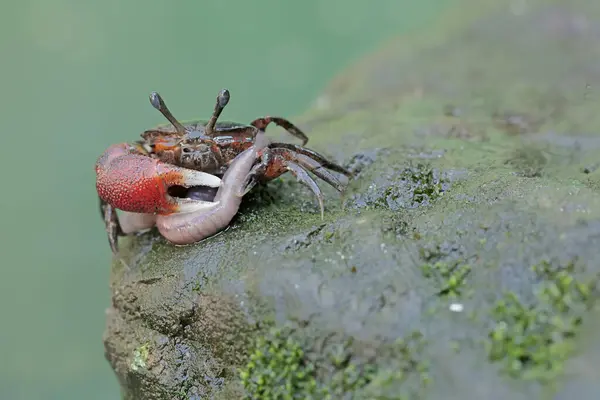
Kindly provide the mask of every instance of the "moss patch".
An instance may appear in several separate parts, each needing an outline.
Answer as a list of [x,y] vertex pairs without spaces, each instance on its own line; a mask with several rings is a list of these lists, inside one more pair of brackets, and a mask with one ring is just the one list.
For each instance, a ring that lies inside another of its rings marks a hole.
[[304,340],[297,338],[290,328],[272,328],[265,336],[259,337],[246,365],[240,372],[240,378],[245,391],[245,399],[316,399],[329,400],[341,398],[405,399],[418,398],[431,382],[428,365],[421,359],[426,343],[420,332],[413,332],[405,338],[400,338],[386,345],[382,357],[389,361],[384,365],[378,366],[367,359],[355,358],[349,342],[339,343],[333,346],[324,354],[315,353],[308,342],[301,344]]
[[421,266],[422,273],[427,278],[433,279],[436,283],[436,287],[440,290],[436,293],[440,296],[458,297],[463,294],[466,279],[471,271],[471,267],[458,261],[451,264],[443,262],[437,262],[433,264],[425,264]]
[[420,331],[413,331],[404,338],[399,338],[389,345],[383,347],[390,353],[392,361],[384,367],[380,368],[369,384],[360,393],[359,399],[386,399],[405,400],[426,398],[428,388],[432,383],[429,364],[424,358],[428,344]]
[[379,170],[372,171],[361,181],[370,183],[362,191],[352,194],[345,202],[345,207],[358,208],[387,208],[394,211],[404,208],[413,208],[423,205],[427,205],[439,198],[449,187],[449,181],[442,172],[425,163],[415,163],[410,162],[404,167],[393,167],[383,171]]
[[279,330],[273,330],[268,337],[259,337],[256,342],[256,347],[250,355],[250,359],[245,368],[240,374],[241,380],[249,399],[296,399],[305,398],[309,395],[314,395],[317,390],[314,365],[304,359],[304,352],[299,344],[289,336],[285,335]]
[[536,275],[542,280],[537,291],[537,301],[528,305],[523,303],[515,293],[508,293],[497,302],[493,310],[495,325],[490,333],[489,354],[490,361],[502,363],[504,371],[512,377],[526,380],[531,379],[547,382],[551,382],[563,372],[564,364],[571,354],[575,346],[574,339],[578,332],[583,321],[583,317],[593,303],[596,297],[598,277],[582,280],[575,277],[575,263],[571,262],[566,265],[554,265],[544,261],[532,268]]
[[363,388],[372,380],[375,373],[375,368],[369,365],[360,366],[349,362],[349,355],[341,346],[339,352],[331,354],[326,364],[333,368],[333,372],[325,380],[321,376],[325,367],[323,362],[319,363],[310,360],[299,341],[292,336],[292,331],[288,328],[273,328],[263,337],[259,337],[245,367],[240,371],[240,378],[245,391],[246,399],[282,400],[303,399],[333,399],[348,393],[353,393]]

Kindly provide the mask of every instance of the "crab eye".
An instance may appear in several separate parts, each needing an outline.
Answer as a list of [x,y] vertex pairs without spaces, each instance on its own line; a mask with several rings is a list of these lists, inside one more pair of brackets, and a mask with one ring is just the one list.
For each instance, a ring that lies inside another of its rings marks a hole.
[[228,103],[230,99],[230,93],[227,89],[223,89],[218,95],[218,99],[217,97],[219,107],[224,108]]
[[187,147],[185,147],[181,150],[185,153],[190,153],[191,151],[191,149]]
[[152,92],[149,97],[150,97],[150,101],[152,106],[158,110],[161,110],[161,99],[158,93],[156,92]]

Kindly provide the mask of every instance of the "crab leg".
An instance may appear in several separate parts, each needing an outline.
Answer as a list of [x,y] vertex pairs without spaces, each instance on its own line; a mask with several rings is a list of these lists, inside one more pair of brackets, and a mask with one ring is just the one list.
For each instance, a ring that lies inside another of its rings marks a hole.
[[167,191],[172,186],[180,186],[187,187],[198,186],[219,187],[222,181],[216,176],[201,172],[182,168],[167,164],[139,153],[131,146],[127,144],[118,144],[110,147],[98,160],[96,166],[97,181],[96,185],[98,194],[101,200],[120,210],[139,213],[152,214],[167,214],[179,212],[189,212],[213,206],[212,202],[173,197]]
[[[332,166],[337,169],[349,173],[342,167],[327,161],[315,152],[299,147],[298,148],[306,150],[307,153],[313,155],[313,158],[303,154],[292,151],[287,148],[279,147],[265,149],[262,153],[260,162],[255,165],[247,176],[245,184],[246,189],[246,193],[252,189],[259,180],[264,179],[269,180],[281,175],[286,171],[290,171],[296,178],[301,183],[307,186],[316,196],[319,202],[322,218],[324,213],[323,200],[323,196],[316,182],[307,174],[306,169],[332,186],[341,193],[345,191],[345,187],[336,176],[329,172],[326,168]],[[324,165],[319,162],[319,158],[325,161]]]
[[324,208],[323,197],[322,193],[320,189],[316,183],[308,174],[304,169],[297,164],[293,162],[286,162],[286,167],[296,178],[299,182],[305,185],[314,193],[318,200],[321,214],[321,219],[324,220]]
[[345,168],[336,163],[330,161],[320,154],[313,150],[308,149],[294,144],[286,143],[278,143],[274,142],[269,144],[270,149],[280,148],[287,149],[292,151],[306,156],[318,162],[322,166],[333,171],[343,174],[348,177],[352,177],[352,173]]
[[105,224],[105,228],[110,246],[113,253],[116,254],[118,250],[118,245],[117,243],[119,235],[124,235],[124,233],[120,226],[120,222],[116,213],[116,209],[109,204],[105,201],[99,198],[100,208],[101,214]]
[[118,252],[118,236],[122,236],[154,227],[156,223],[157,216],[153,214],[132,213],[124,211],[118,216],[115,208],[100,199],[101,207],[107,235],[110,247],[114,255]]
[[266,116],[267,117],[258,118],[251,122],[250,124],[262,131],[265,131],[267,127],[270,123],[274,123],[279,126],[285,129],[289,133],[298,139],[302,140],[302,146],[306,145],[309,139],[303,132],[292,123],[286,119],[278,117],[274,117]]
[[323,168],[319,163],[304,156],[293,153],[285,149],[265,149],[262,153],[260,162],[254,165],[246,177],[243,186],[245,190],[244,194],[250,191],[261,178],[272,179],[283,174],[287,171],[291,172],[298,181],[306,186],[314,193],[318,200],[322,219],[324,218],[324,212],[323,195],[318,185],[310,176],[305,169],[306,168],[341,192],[344,188],[337,178]]
[[314,160],[308,157],[301,154],[297,154],[295,162],[299,164],[302,167],[307,169],[315,175],[329,184],[335,188],[339,193],[344,192],[345,187],[336,176],[329,172],[325,167]]

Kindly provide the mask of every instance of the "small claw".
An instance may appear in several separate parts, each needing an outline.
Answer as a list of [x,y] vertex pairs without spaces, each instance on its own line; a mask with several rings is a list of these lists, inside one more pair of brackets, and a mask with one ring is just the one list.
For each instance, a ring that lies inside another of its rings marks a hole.
[[173,186],[182,186],[188,188],[194,186],[220,187],[221,179],[213,175],[198,171],[182,168],[168,164],[141,154],[136,154],[125,144],[111,146],[99,159],[96,165],[97,181],[96,187],[100,198],[114,207],[124,211],[140,213],[165,215],[178,212],[189,212],[212,207],[216,203],[190,199],[173,197],[168,193],[168,189]]

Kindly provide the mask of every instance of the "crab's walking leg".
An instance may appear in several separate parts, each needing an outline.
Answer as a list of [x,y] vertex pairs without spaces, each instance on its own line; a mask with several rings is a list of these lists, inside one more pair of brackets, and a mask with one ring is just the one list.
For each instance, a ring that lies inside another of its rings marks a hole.
[[316,161],[324,167],[331,170],[342,174],[350,178],[354,175],[345,168],[336,163],[332,162],[327,159],[322,155],[313,150],[308,149],[294,144],[286,143],[279,143],[273,142],[267,146],[272,149],[277,148],[281,148],[290,150],[293,152],[304,155]]
[[104,222],[109,244],[112,251],[115,255],[118,251],[118,236],[123,235],[124,234],[119,223],[118,217],[115,208],[100,198],[99,197],[100,208],[101,214]]
[[270,123],[274,123],[279,126],[285,129],[289,133],[298,139],[302,140],[302,146],[306,145],[309,139],[303,132],[292,123],[286,119],[278,117],[274,117],[266,116],[267,117],[258,118],[251,122],[250,124],[262,131],[265,131],[267,127]]
[[332,186],[341,193],[345,192],[345,187],[336,176],[329,172],[324,165],[313,159],[305,155],[296,153],[284,148],[270,148],[263,151],[260,162],[255,165],[249,173],[245,183],[247,188],[245,193],[249,192],[261,178],[272,179],[284,173],[288,164],[292,162],[311,172]]
[[316,183],[308,174],[305,170],[295,163],[290,161],[286,162],[286,167],[296,178],[299,182],[305,185],[314,193],[318,200],[321,214],[321,219],[324,220],[324,208],[323,197],[322,193],[320,189]]
[[118,250],[118,236],[126,236],[126,235],[143,230],[152,228],[156,222],[156,216],[152,214],[146,214],[126,212],[125,211],[119,216],[116,209],[101,199],[99,199],[101,212],[105,227],[109,244],[113,254],[117,254]]
[[308,157],[301,154],[296,154],[295,158],[295,162],[304,168],[307,169],[315,175],[334,187],[337,191],[341,193],[345,191],[345,185],[342,184],[337,177],[328,171],[324,166],[320,164],[316,161]]
[[316,183],[310,176],[305,169],[306,168],[341,192],[344,188],[337,178],[327,171],[317,162],[301,155],[292,152],[286,149],[273,149],[265,148],[260,157],[260,161],[252,167],[246,178],[242,187],[245,187],[244,195],[254,187],[257,182],[276,178],[287,171],[291,172],[299,182],[307,186],[315,195],[319,203],[322,220],[324,217],[324,208],[322,192]]

